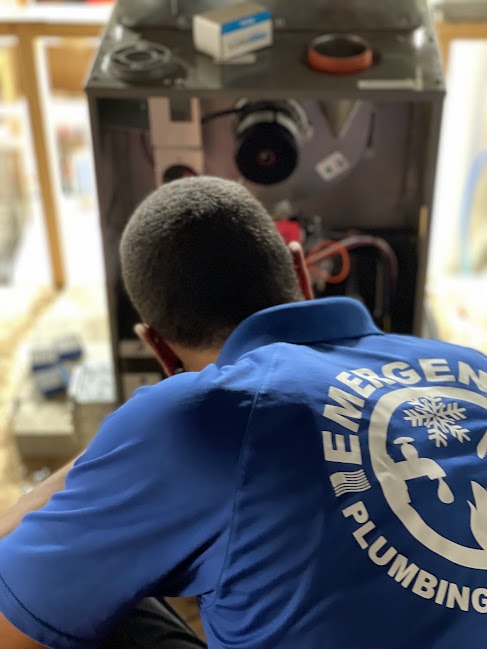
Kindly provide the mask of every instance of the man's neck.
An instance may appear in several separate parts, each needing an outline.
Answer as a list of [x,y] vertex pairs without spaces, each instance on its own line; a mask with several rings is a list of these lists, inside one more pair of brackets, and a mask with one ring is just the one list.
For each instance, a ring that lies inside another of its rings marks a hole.
[[216,362],[221,352],[221,347],[206,349],[193,349],[173,344],[172,345],[175,353],[181,360],[186,371],[201,371],[208,365]]

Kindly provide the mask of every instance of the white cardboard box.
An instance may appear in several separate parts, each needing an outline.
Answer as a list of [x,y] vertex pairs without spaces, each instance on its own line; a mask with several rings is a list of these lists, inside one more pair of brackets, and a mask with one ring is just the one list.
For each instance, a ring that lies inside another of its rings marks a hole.
[[242,2],[194,15],[193,20],[193,38],[196,49],[201,52],[213,57],[217,61],[225,61],[271,45],[273,41],[273,24],[271,12],[263,6],[253,2]]

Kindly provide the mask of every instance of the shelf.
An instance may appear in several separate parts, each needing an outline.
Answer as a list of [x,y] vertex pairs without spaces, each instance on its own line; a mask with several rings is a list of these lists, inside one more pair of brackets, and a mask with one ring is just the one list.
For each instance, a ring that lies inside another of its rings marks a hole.
[[77,3],[54,3],[50,2],[24,6],[0,6],[0,25],[3,31],[4,24],[21,23],[54,24],[87,25],[95,25],[104,24],[107,22],[113,8],[113,4],[109,3],[105,4],[88,5]]
[[18,100],[13,102],[5,101],[6,102],[0,101],[0,118],[14,118],[25,119],[27,114],[25,104],[22,100]]
[[19,68],[22,72],[23,89],[25,96],[39,182],[42,211],[49,251],[49,255],[54,285],[60,290],[65,284],[66,278],[60,231],[60,198],[57,191],[57,171],[52,149],[52,136],[46,129],[49,122],[49,84],[45,66],[39,65],[42,60],[42,51],[39,47],[39,41],[50,37],[69,38],[97,38],[108,20],[113,8],[113,4],[95,4],[97,5],[44,3],[19,6],[0,6],[0,36],[6,35],[17,38],[15,49]]

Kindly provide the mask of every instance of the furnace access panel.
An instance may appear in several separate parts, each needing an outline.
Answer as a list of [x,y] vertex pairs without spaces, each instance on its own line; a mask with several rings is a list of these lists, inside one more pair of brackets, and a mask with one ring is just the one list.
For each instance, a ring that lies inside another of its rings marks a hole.
[[[126,399],[136,386],[161,379],[159,367],[131,332],[136,318],[122,285],[118,257],[118,243],[125,224],[138,203],[159,184],[189,175],[210,174],[240,181],[267,206],[285,240],[299,239],[304,247],[316,295],[350,295],[363,301],[381,328],[401,333],[420,332],[429,225],[444,88],[437,46],[427,10],[421,1],[396,0],[393,12],[381,5],[390,3],[324,0],[307,3],[296,17],[293,1],[262,2],[273,13],[274,45],[234,61],[218,63],[195,50],[190,26],[195,2],[149,2],[117,4],[102,41],[87,86],[90,109],[106,267],[113,352],[120,401]],[[218,6],[225,2],[198,2],[197,11]],[[337,66],[345,66],[345,73],[337,73]]]

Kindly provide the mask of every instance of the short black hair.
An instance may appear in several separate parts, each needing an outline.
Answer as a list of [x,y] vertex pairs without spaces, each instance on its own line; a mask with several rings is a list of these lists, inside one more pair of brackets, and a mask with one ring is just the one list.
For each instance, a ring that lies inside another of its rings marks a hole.
[[271,217],[258,200],[241,184],[215,177],[202,176],[178,180],[162,185],[145,199],[136,210],[124,230],[120,246],[122,273],[126,289],[141,318],[168,340],[192,348],[216,347],[221,344],[235,327],[251,314],[265,308],[302,299],[290,254]]

